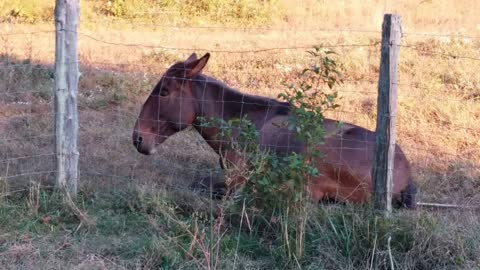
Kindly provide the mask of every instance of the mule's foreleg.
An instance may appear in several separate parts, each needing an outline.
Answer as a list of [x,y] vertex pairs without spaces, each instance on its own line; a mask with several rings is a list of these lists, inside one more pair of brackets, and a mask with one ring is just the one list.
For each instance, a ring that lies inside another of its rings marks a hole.
[[225,172],[222,176],[211,176],[205,177],[197,181],[190,185],[190,188],[195,191],[208,192],[212,194],[212,198],[216,199],[220,199],[231,194],[243,186],[247,180],[246,173],[248,173],[248,169],[246,161],[241,154],[235,151],[227,151],[220,154],[219,162],[221,167]]
[[410,181],[405,188],[401,193],[401,200],[402,206],[403,206],[408,209],[415,209],[416,207],[416,199],[417,189],[415,185],[412,181]]
[[226,187],[224,179],[220,176],[208,176],[196,181],[195,181],[190,185],[190,189],[191,189],[196,192],[209,193],[210,193],[213,199],[221,199],[226,195],[227,191],[227,187]]
[[334,180],[326,175],[323,175],[310,181],[308,187],[310,191],[311,197],[315,202],[324,201],[329,201],[359,203],[364,203],[368,201],[370,197],[369,187],[363,184],[359,183],[348,183],[349,185],[337,180]]
[[246,183],[247,179],[246,175],[248,172],[248,168],[246,160],[243,155],[236,151],[230,150],[232,151],[227,151],[221,155],[221,162],[223,163],[223,167],[226,171],[225,184],[228,190],[233,191],[239,188]]

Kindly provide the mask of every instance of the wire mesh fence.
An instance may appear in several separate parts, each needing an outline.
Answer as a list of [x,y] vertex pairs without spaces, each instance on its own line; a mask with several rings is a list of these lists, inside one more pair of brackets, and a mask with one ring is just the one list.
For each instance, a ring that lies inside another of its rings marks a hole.
[[[78,230],[83,221],[75,220],[73,227],[64,220],[70,216],[51,197],[39,198],[40,215],[32,215],[28,228],[45,227],[49,233],[58,227],[69,235],[57,242],[42,234],[32,245],[42,251],[31,255],[15,248],[32,240],[24,238],[4,244],[7,234],[0,233],[0,261],[11,255],[16,260],[36,262],[32,268],[42,265],[39,259],[60,257],[60,266],[73,257],[75,268],[97,264],[102,268],[122,269],[157,268],[172,264],[174,268],[236,269],[272,268],[272,260],[286,261],[287,252],[292,252],[297,227],[283,230],[285,225],[298,225],[280,214],[264,215],[250,205],[252,194],[236,193],[227,200],[212,200],[211,192],[221,192],[204,180],[222,180],[232,176],[220,166],[219,158],[199,128],[189,127],[165,139],[154,154],[146,156],[139,153],[132,140],[132,134],[142,106],[166,70],[177,61],[185,60],[193,51],[200,55],[210,51],[211,57],[203,73],[243,93],[276,99],[287,87],[285,83],[297,82],[304,68],[308,68],[312,63],[307,51],[318,45],[334,52],[343,74],[343,83],[336,86],[340,108],[325,112],[327,117],[374,130],[376,125],[377,90],[380,56],[380,31],[317,27],[313,26],[269,27],[180,26],[157,20],[147,23],[122,21],[129,26],[122,30],[116,25],[116,21],[83,21],[90,26],[102,23],[102,27],[84,27],[78,32],[80,77],[78,97],[79,105],[79,166],[80,206],[98,222],[94,232]],[[398,88],[397,141],[410,163],[418,190],[418,201],[425,203],[418,211],[398,211],[387,227],[370,217],[369,208],[338,204],[309,205],[303,250],[307,262],[293,262],[294,267],[307,265],[312,269],[367,268],[377,264],[408,269],[432,269],[442,266],[474,268],[478,262],[475,246],[477,242],[480,167],[479,84],[479,36],[421,33],[408,31],[401,38]],[[22,30],[0,27],[0,207],[4,198],[19,195],[26,208],[25,215],[35,209],[36,183],[53,186],[56,172],[54,145],[54,32],[48,27],[26,27]],[[362,137],[342,140],[341,145],[323,148],[337,153],[365,152],[374,142]],[[222,103],[223,107],[243,109],[250,106],[259,106],[272,111],[272,104],[248,100],[232,101],[202,99],[210,104]],[[178,121],[157,119],[155,124],[178,124]],[[331,160],[330,166],[342,167],[342,160]],[[54,246],[36,242],[39,238],[52,242]],[[191,102],[193,98],[181,97],[177,102]],[[356,164],[357,168],[370,169],[368,164]],[[277,140],[266,146],[279,147]],[[180,108],[176,112],[181,115],[186,111]],[[200,86],[202,81],[190,80]]]
[[[368,31],[341,29],[313,29],[197,27],[183,27],[155,24],[156,28],[168,29],[167,33],[145,37],[79,32],[81,81],[79,93],[80,105],[80,185],[105,185],[118,188],[129,182],[165,184],[189,191],[188,186],[203,175],[220,171],[218,157],[193,129],[174,135],[154,156],[147,157],[137,154],[132,144],[131,134],[142,103],[165,70],[176,61],[184,59],[192,52],[210,52],[213,56],[206,73],[245,93],[257,94],[274,98],[283,89],[282,81],[292,80],[309,63],[305,51],[319,45],[337,51],[345,71],[344,83],[338,87],[341,108],[326,114],[335,119],[374,129],[379,55],[379,31]],[[399,143],[405,151],[424,190],[420,189],[420,201],[474,205],[479,201],[472,188],[477,185],[480,150],[478,143],[480,127],[471,121],[478,117],[478,73],[459,73],[462,68],[477,66],[480,59],[475,36],[406,32],[403,37],[400,56],[398,134]],[[0,33],[3,43],[0,71],[2,78],[0,124],[2,132],[0,166],[3,180],[14,186],[23,186],[31,180],[50,181],[55,171],[53,149],[53,129],[52,82],[53,66],[49,52],[53,51],[53,45],[46,49],[45,44],[53,44],[53,30]],[[230,35],[232,42],[221,35],[207,36],[212,29],[235,33]],[[12,45],[29,38],[26,53]],[[352,34],[361,38],[331,38],[337,34]],[[177,33],[175,38],[165,39],[170,33]],[[271,46],[289,40],[285,46]],[[448,42],[435,40],[448,37]],[[267,36],[271,31],[277,33],[272,37]],[[190,31],[200,31],[197,35]],[[248,41],[239,42],[243,38]]]

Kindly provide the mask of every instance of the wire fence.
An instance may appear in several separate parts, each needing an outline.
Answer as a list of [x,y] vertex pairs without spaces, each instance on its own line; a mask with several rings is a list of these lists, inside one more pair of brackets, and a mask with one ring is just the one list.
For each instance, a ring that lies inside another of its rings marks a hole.
[[[280,46],[257,46],[249,44],[232,49],[227,46],[165,46],[157,43],[123,42],[97,36],[93,33],[78,32],[80,44],[86,44],[90,47],[102,46],[106,57],[90,56],[80,48],[79,66],[82,73],[79,90],[80,108],[80,184],[118,187],[130,182],[146,184],[157,183],[177,190],[190,191],[189,184],[213,173],[219,174],[218,157],[194,130],[190,129],[174,136],[161,146],[156,155],[148,157],[139,155],[132,144],[133,126],[143,101],[165,70],[179,58],[178,52],[185,55],[195,52],[211,52],[214,63],[206,72],[243,92],[275,97],[283,87],[277,77],[292,78],[308,64],[305,52],[319,45],[337,51],[342,61],[346,58],[344,83],[336,88],[341,97],[339,109],[328,113],[330,117],[374,129],[380,41],[380,31],[342,29],[284,28],[238,28],[199,26],[177,26],[165,24],[145,24],[157,28],[180,29],[211,29],[230,31],[242,31],[254,36],[270,31],[289,33],[293,37],[302,32],[312,35],[318,34],[317,42]],[[477,74],[448,73],[447,69],[458,70],[463,66],[479,66],[480,55],[474,43],[459,43],[468,48],[457,52],[449,46],[458,39],[479,40],[476,36],[406,32],[403,36],[400,52],[409,55],[404,60],[400,54],[398,134],[399,143],[413,165],[416,180],[421,183],[420,200],[424,201],[468,205],[478,204],[479,198],[471,188],[478,184],[480,147],[480,127],[471,121],[478,118],[478,103],[480,80]],[[52,82],[53,62],[44,61],[45,56],[22,59],[8,48],[10,40],[25,37],[33,38],[44,35],[53,35],[55,31],[0,32],[3,51],[0,56],[0,105],[0,179],[12,186],[11,190],[18,191],[31,181],[51,181],[55,171],[53,147],[53,117]],[[370,37],[361,41],[349,42],[320,37],[326,33],[346,33]],[[130,52],[138,57],[115,58],[115,48],[122,48],[121,53]],[[440,43],[430,47],[424,45],[437,38],[449,38],[451,43]],[[442,71],[428,70],[424,65],[441,66]],[[338,150],[353,150],[346,147]],[[241,101],[242,106],[250,104]]]

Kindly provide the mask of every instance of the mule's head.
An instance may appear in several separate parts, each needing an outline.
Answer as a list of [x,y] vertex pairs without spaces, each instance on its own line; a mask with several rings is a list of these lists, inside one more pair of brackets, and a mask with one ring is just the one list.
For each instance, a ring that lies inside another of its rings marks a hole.
[[199,59],[197,58],[196,54],[192,54],[188,59],[183,62],[179,62],[173,65],[168,69],[154,88],[144,104],[135,125],[133,133],[133,144],[140,153],[148,155],[153,153],[158,145],[165,141],[168,137],[192,124],[196,117],[196,101],[192,90],[193,86],[193,78],[199,74],[205,66],[210,56],[208,53]]

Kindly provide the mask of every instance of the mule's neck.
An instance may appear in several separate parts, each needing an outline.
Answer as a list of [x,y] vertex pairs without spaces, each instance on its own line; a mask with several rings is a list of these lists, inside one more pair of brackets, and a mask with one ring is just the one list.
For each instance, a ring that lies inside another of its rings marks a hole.
[[[205,119],[216,118],[227,121],[234,118],[240,118],[244,117],[251,121],[259,130],[266,121],[277,115],[285,115],[289,113],[290,109],[289,103],[278,101],[270,98],[246,94],[240,92],[229,87],[225,84],[213,78],[199,74],[192,82],[192,91],[194,96],[197,101],[196,110],[196,115]],[[218,152],[220,145],[216,138],[218,131],[216,128],[199,128],[199,123],[195,123],[195,127],[211,147]]]

